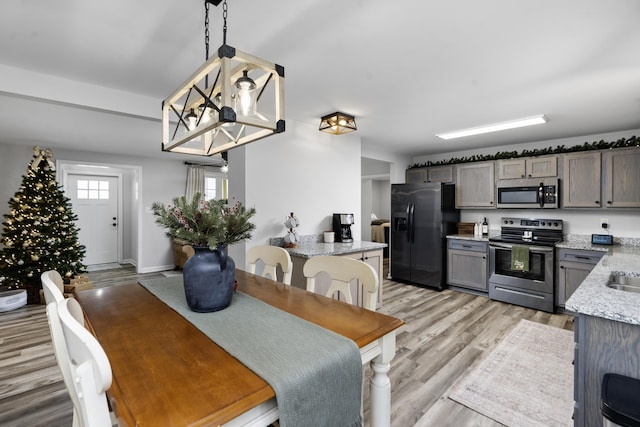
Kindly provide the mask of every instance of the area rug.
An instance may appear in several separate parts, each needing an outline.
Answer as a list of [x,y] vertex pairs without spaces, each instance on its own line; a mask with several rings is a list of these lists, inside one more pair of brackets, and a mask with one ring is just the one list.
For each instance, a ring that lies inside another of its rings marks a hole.
[[182,271],[170,270],[168,271],[162,271],[161,274],[166,277],[171,277],[180,276],[182,275]]
[[573,426],[573,359],[574,349],[573,332],[525,320],[521,320],[485,360],[475,367],[453,387],[448,397],[475,411],[509,427],[556,426]]

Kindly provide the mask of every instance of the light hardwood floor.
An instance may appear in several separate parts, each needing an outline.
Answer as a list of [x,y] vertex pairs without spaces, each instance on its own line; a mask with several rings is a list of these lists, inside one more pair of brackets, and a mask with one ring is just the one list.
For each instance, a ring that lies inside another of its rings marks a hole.
[[[392,426],[497,426],[501,425],[449,399],[447,390],[461,377],[487,355],[522,318],[567,329],[573,330],[572,316],[565,314],[551,314],[489,300],[488,298],[450,290],[439,292],[384,280],[383,308],[379,311],[402,319],[407,323],[398,331],[397,350],[390,372],[392,391]],[[58,371],[51,345],[44,306],[27,306],[20,309],[0,314],[0,426],[71,426],[71,404]],[[120,269],[95,272],[88,274],[95,286],[107,286],[143,278],[161,277],[160,273],[137,275],[132,267],[126,266]],[[370,377],[370,369],[366,368],[365,376]],[[363,397],[368,400],[368,386]],[[369,415],[365,411],[365,426]]]

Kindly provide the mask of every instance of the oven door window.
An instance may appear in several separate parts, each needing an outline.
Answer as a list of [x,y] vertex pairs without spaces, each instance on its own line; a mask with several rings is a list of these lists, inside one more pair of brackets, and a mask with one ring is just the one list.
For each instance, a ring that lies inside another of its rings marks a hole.
[[527,272],[511,270],[511,250],[507,249],[495,248],[495,274],[532,280],[545,281],[545,253],[540,253],[529,250],[529,271]]

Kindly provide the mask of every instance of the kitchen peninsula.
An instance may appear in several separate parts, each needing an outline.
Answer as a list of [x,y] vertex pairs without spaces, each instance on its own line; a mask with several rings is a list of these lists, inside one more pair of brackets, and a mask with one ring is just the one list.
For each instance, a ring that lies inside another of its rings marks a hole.
[[[356,241],[349,243],[334,242],[328,243],[323,242],[322,235],[301,236],[299,245],[294,248],[286,248],[290,255],[293,262],[292,285],[306,290],[306,279],[303,274],[303,267],[306,261],[312,257],[322,255],[343,256],[358,259],[372,266],[378,274],[379,281],[377,305],[381,307],[382,299],[383,265],[383,249],[388,246],[384,243],[364,241]],[[360,284],[353,282],[351,292],[354,299],[354,304],[362,307],[364,303],[364,295]],[[316,282],[316,292],[322,294],[328,290],[330,283],[328,278],[319,278]],[[277,246],[284,246],[283,238],[271,238],[269,244]]]
[[588,244],[583,245],[585,249],[607,251],[602,258],[566,303],[566,308],[576,313],[574,330],[576,345],[574,366],[575,398],[574,420],[576,426],[602,426],[602,416],[600,411],[601,385],[604,374],[615,373],[634,378],[640,378],[640,293],[616,289],[609,286],[612,282],[621,281],[620,276],[626,276],[640,280],[640,242],[636,239],[630,244],[612,246],[607,249]]

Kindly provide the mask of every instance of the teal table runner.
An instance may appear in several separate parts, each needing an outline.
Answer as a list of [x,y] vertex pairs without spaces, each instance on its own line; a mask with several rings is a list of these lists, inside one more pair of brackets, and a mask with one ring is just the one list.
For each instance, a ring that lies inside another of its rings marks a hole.
[[213,340],[217,344],[266,381],[275,391],[282,427],[318,426],[361,426],[362,363],[359,349],[353,341],[271,306],[248,295],[238,292],[233,295],[232,304],[226,309],[211,313],[197,313],[190,310],[187,305],[181,275],[139,282],[143,286]]

